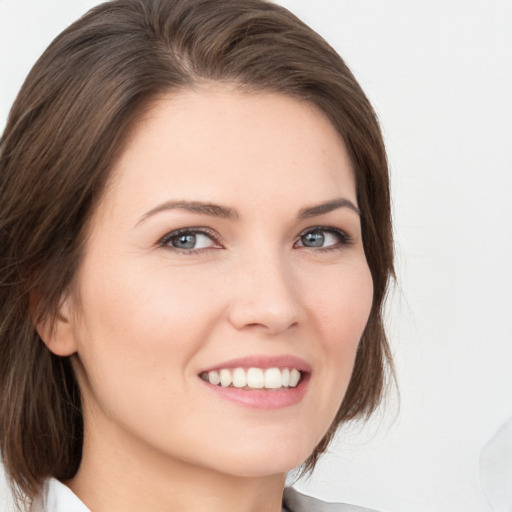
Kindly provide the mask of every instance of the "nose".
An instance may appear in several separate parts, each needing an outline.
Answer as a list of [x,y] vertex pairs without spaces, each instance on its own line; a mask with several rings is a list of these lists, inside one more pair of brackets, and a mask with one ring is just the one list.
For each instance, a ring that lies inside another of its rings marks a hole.
[[268,254],[261,254],[256,257],[252,254],[245,263],[239,265],[233,284],[233,294],[229,312],[230,323],[237,329],[261,329],[268,334],[277,334],[285,331],[299,322],[300,303],[297,291],[297,284],[294,280],[292,270],[283,258],[278,256],[274,257]]

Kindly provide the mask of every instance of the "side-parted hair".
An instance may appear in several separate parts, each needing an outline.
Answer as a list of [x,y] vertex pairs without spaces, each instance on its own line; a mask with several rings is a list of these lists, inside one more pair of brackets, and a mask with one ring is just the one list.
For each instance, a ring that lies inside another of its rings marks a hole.
[[33,66],[12,108],[0,144],[0,448],[5,468],[14,487],[30,499],[38,493],[44,479],[52,476],[64,481],[73,477],[80,465],[83,439],[83,423],[80,393],[69,358],[53,355],[36,332],[35,324],[43,319],[51,326],[65,294],[69,292],[81,261],[88,221],[104,190],[112,168],[130,132],[141,116],[160,96],[217,82],[247,91],[280,93],[314,105],[326,115],[345,143],[355,173],[364,247],[374,286],[372,310],[357,352],[354,371],[345,397],[332,426],[304,466],[311,470],[342,422],[369,415],[379,403],[392,362],[383,327],[382,308],[389,280],[393,273],[393,253],[387,160],[378,121],[368,100],[343,60],[320,36],[284,8],[262,0],[112,0],[93,9],[60,34]]

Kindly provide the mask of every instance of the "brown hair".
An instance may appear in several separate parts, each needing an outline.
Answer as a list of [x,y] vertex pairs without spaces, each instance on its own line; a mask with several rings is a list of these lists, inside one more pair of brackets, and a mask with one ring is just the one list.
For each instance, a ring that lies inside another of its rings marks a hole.
[[51,324],[80,264],[86,225],[108,179],[110,171],[130,129],[156,96],[207,82],[224,82],[247,89],[278,92],[314,104],[328,117],[346,144],[355,171],[365,250],[374,285],[373,307],[359,347],[350,386],[333,425],[304,467],[311,469],[341,422],[371,413],[379,402],[391,360],[382,322],[382,306],[393,264],[388,173],[383,141],[374,111],[348,68],[334,50],[317,34],[282,7],[260,0],[115,0],[96,7],[57,37],[31,70],[13,106],[0,145],[0,446],[6,471],[16,487],[30,498],[37,494],[43,480],[51,475],[63,481],[72,477],[80,465],[83,433],[80,393],[69,359],[51,354],[34,329],[34,319],[46,319]]

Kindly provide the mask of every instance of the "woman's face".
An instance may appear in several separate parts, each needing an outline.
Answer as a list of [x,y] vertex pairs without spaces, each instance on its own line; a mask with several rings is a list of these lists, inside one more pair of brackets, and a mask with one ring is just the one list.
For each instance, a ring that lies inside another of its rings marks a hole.
[[352,371],[357,347],[372,305],[372,281],[363,248],[353,172],[343,143],[324,115],[308,104],[281,95],[245,93],[220,88],[195,92],[185,92],[162,99],[142,118],[114,168],[113,180],[94,215],[76,284],[79,303],[69,299],[64,309],[66,351],[78,353],[74,362],[83,396],[88,439],[109,439],[109,448],[122,452],[153,453],[169,462],[188,463],[234,475],[255,476],[286,472],[306,459],[325,434],[345,394]]

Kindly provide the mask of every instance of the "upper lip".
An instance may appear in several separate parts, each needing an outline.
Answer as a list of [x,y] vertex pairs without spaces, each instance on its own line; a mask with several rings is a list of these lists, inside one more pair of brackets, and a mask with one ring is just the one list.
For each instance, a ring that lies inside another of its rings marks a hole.
[[255,367],[264,369],[271,368],[294,368],[302,372],[311,373],[311,365],[303,359],[292,355],[280,355],[276,356],[254,355],[255,356],[250,356],[232,359],[216,364],[202,370],[200,373],[205,373],[222,369],[247,368]]

